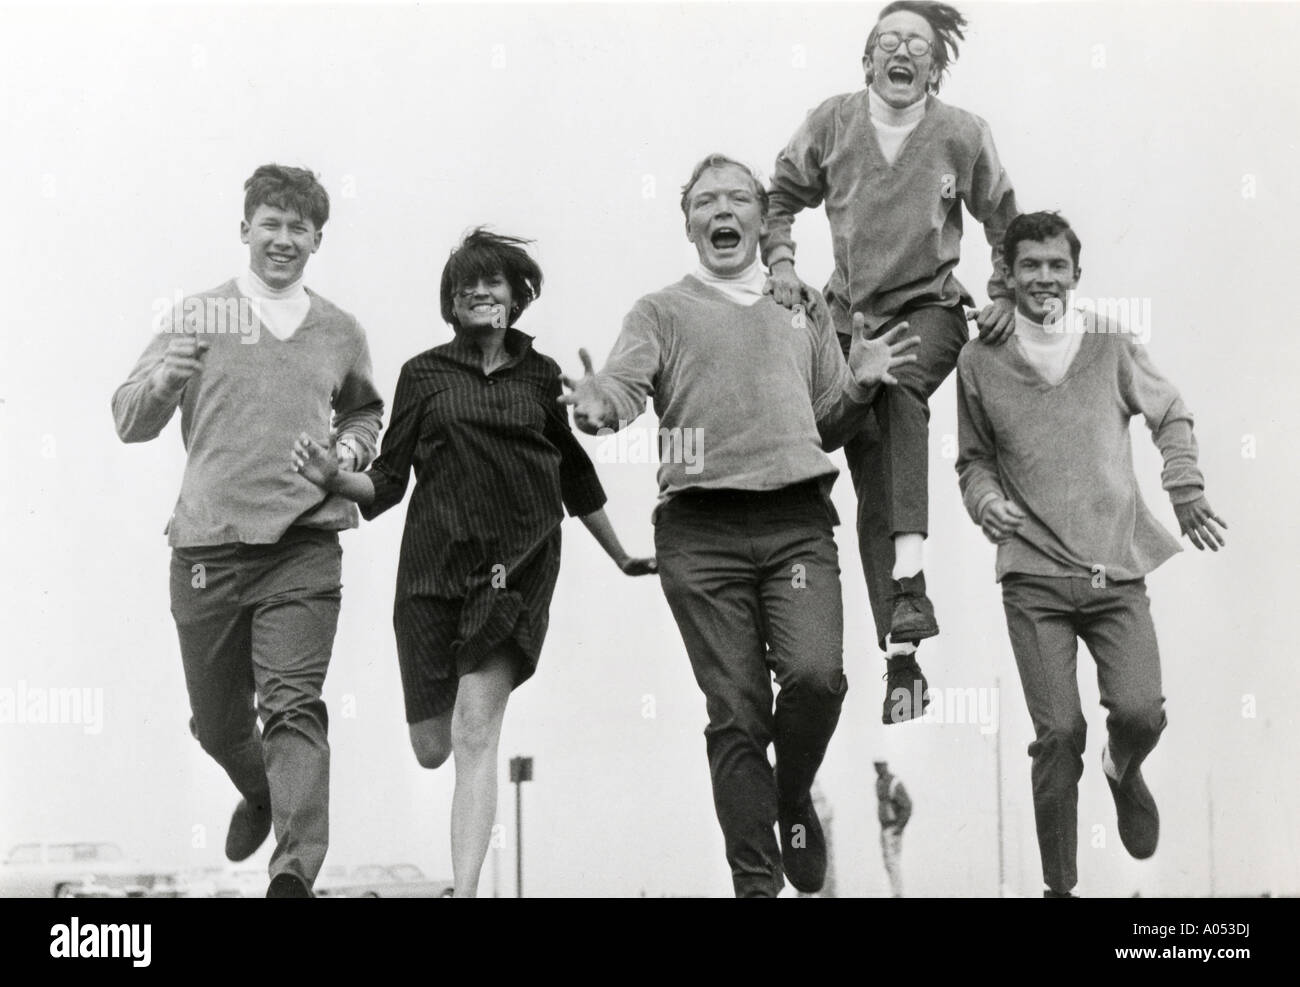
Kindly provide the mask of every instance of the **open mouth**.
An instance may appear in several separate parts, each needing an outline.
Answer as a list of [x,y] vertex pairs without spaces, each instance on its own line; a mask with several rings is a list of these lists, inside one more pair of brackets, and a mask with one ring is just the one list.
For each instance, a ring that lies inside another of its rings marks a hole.
[[741,241],[741,237],[738,231],[732,228],[726,227],[721,227],[712,232],[710,237],[710,241],[715,248],[723,250],[733,248],[739,245]]
[[887,73],[887,77],[890,82],[901,85],[911,85],[915,79],[915,74],[911,69],[904,66],[894,66],[889,69]]
[[294,257],[287,255],[270,253],[266,256],[275,263],[284,264],[292,263]]

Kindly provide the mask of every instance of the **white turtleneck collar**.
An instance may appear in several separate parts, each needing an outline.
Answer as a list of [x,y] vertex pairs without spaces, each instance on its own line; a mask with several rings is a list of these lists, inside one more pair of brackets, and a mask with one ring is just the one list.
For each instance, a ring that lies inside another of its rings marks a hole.
[[250,268],[242,272],[237,279],[237,285],[240,291],[248,297],[272,300],[290,300],[299,299],[305,296],[305,290],[302,277],[284,288],[276,288],[269,285],[264,281]]
[[720,275],[709,270],[701,262],[693,274],[698,280],[720,291],[730,299],[742,305],[752,305],[763,297],[763,289],[767,276],[759,259],[755,258],[754,262],[743,270],[734,275]]
[[913,128],[925,114],[927,97],[924,95],[914,103],[900,109],[892,106],[877,94],[874,88],[868,87],[869,114],[873,122],[887,126]]
[[283,288],[276,288],[267,284],[249,268],[236,277],[236,288],[253,303],[254,312],[262,324],[277,338],[283,340],[293,335],[306,318],[311,302],[303,284],[302,278]]
[[1083,333],[1076,310],[1067,304],[1062,319],[1049,325],[1036,322],[1016,310],[1014,331],[1016,342],[1025,358],[1049,384],[1055,385],[1063,379],[1074,359],[1082,342]]

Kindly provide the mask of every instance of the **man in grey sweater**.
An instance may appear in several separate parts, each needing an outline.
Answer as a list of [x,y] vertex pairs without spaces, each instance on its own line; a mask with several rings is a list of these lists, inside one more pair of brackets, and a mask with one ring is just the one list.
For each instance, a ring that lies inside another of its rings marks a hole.
[[1190,415],[1175,388],[1155,369],[1144,347],[1119,326],[1068,304],[1079,277],[1080,242],[1066,221],[1054,212],[1018,216],[1008,228],[1002,249],[1016,303],[1015,334],[1007,347],[967,344],[958,359],[959,477],[966,509],[997,549],[996,577],[1000,582],[1011,641],[1036,737],[1031,745],[1033,794],[1046,897],[1070,897],[1077,881],[1077,784],[1082,772],[1086,728],[1077,687],[1077,639],[1082,637],[1097,664],[1101,702],[1108,712],[1102,765],[1114,798],[1120,839],[1132,857],[1145,860],[1156,850],[1159,831],[1158,809],[1139,769],[1165,726],[1159,656],[1143,577],[1181,549],[1147,509],[1138,491],[1129,437],[1129,420],[1142,415],[1163,458],[1162,485],[1170,496],[1180,528],[1198,549],[1222,547],[1224,524],[1205,499]]
[[[837,471],[826,455],[860,427],[880,384],[896,383],[891,371],[912,361],[913,340],[900,340],[905,325],[869,341],[860,315],[846,365],[823,305],[791,313],[762,292],[766,276],[756,255],[767,212],[764,186],[747,167],[719,154],[702,160],[683,189],[681,204],[701,265],[684,279],[636,302],[602,372],[594,374],[584,350],[585,377],[568,385],[578,427],[592,433],[623,428],[642,413],[651,394],[661,427],[660,501],[655,511],[656,551],[661,582],[707,705],[706,741],[715,801],[737,897],[773,897],[782,888],[782,870],[796,890],[811,893],[823,887],[827,848],[809,790],[836,725],[847,686],[842,667],[842,601],[833,524],[838,522],[827,494]],[[698,455],[684,462],[688,434]],[[767,746],[775,747],[775,772],[768,760]],[[773,706],[772,673],[781,689]]]
[[[347,468],[362,469],[373,457],[384,405],[373,383],[366,337],[357,320],[302,285],[303,269],[320,244],[330,207],[326,192],[308,170],[265,164],[246,183],[241,239],[249,247],[249,269],[216,288],[185,299],[174,314],[163,313],[155,336],[111,402],[119,438],[129,443],[153,440],[179,409],[187,458],[181,490],[166,533],[172,549],[171,600],[192,712],[191,732],[228,775],[242,797],[232,817],[224,851],[233,862],[252,856],[274,827],[278,844],[270,862],[268,897],[308,897],[328,847],[329,754],[326,707],[321,697],[337,624],[341,595],[339,530],[358,526],[357,507],[338,496],[327,495],[292,469],[287,453],[300,433],[335,434],[335,455]],[[258,732],[253,697],[263,725]]]

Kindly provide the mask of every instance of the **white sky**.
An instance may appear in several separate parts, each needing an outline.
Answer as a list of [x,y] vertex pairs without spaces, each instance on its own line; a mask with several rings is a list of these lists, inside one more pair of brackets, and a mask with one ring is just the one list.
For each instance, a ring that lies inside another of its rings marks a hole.
[[[110,838],[157,866],[217,864],[235,791],[187,733],[188,708],[168,600],[165,525],[184,465],[177,421],[156,442],[127,448],[114,435],[108,400],[147,342],[154,299],[216,286],[247,264],[238,236],[243,180],[264,161],[313,167],[331,192],[333,213],[306,282],[362,320],[386,400],[404,359],[450,336],[438,316],[437,279],[449,248],[473,224],[535,238],[546,290],[520,326],[571,370],[583,345],[601,362],[634,300],[678,278],[693,261],[676,199],[695,160],[720,149],[767,169],[807,111],[828,96],[861,87],[860,50],[879,5],[767,4],[0,8],[0,103],[7,130],[0,182],[9,233],[0,243],[7,309],[0,345],[0,614],[0,689],[102,688],[104,728],[93,735],[74,725],[0,723],[0,845],[40,837]],[[1219,893],[1300,892],[1297,687],[1291,601],[1296,585],[1293,280],[1299,248],[1295,79],[1277,53],[1300,29],[1296,5],[960,4],[972,27],[941,97],[988,119],[1023,209],[1061,208],[1083,239],[1081,294],[1150,299],[1152,356],[1194,410],[1209,500],[1231,525],[1227,553],[1182,553],[1148,579],[1164,665],[1169,727],[1145,770],[1165,820],[1160,853],[1142,865],[1123,854],[1097,758],[1105,728],[1089,657],[1080,660],[1090,740],[1079,797],[1082,893],[1200,895],[1209,891],[1208,788],[1213,792],[1214,855]],[[730,894],[703,749],[704,705],[657,584],[621,577],[578,524],[566,523],[565,559],[539,675],[512,697],[503,734],[501,892],[513,893],[514,810],[503,762],[514,753],[536,757],[536,780],[525,787],[525,890],[547,895]],[[837,486],[850,693],[820,779],[831,806],[840,893],[884,894],[870,761],[887,756],[917,802],[903,855],[909,893],[987,896],[996,890],[995,739],[974,724],[880,725],[881,676],[852,529],[853,497],[846,473]],[[404,507],[344,536],[344,607],[327,689],[333,746],[331,863],[408,860],[447,876],[451,769],[422,771],[407,746],[390,615]],[[932,401],[932,529],[925,566],[944,634],[922,651],[932,688],[989,689],[1000,678],[1008,885],[1019,894],[1039,892],[1026,748],[1031,738],[993,575],[993,551],[961,510],[951,452],[955,418],[951,380]],[[650,550],[653,465],[600,463],[611,515],[631,551]],[[829,232],[820,211],[796,223],[802,276],[821,285],[831,270]],[[1174,528],[1146,428],[1136,424],[1133,445],[1147,503]],[[981,297],[989,254],[972,221],[960,276]]]

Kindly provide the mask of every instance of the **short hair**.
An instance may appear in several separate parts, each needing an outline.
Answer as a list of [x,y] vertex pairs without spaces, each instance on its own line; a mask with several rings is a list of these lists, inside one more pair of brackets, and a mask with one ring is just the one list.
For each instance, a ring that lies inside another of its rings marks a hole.
[[511,327],[527,307],[541,294],[543,275],[539,266],[523,247],[533,241],[488,231],[480,226],[467,234],[450,254],[442,273],[440,290],[441,312],[443,319],[457,330],[461,328],[455,316],[453,303],[456,291],[468,283],[500,274],[505,278],[511,289],[513,304],[506,324]]
[[951,5],[930,0],[895,0],[882,9],[867,38],[864,53],[869,58],[877,39],[879,22],[891,14],[898,12],[910,12],[920,16],[926,20],[937,40],[931,52],[939,72],[939,77],[932,90],[937,93],[950,62],[956,61],[958,54],[958,40],[964,40],[963,28],[968,25],[965,17]]
[[1075,270],[1078,271],[1081,243],[1066,219],[1056,211],[1040,211],[1017,216],[1009,225],[1002,240],[1003,263],[1009,273],[1014,263],[1018,244],[1023,241],[1044,242],[1062,234],[1069,245]]
[[329,219],[329,195],[309,169],[267,164],[257,168],[253,174],[245,183],[244,219],[250,222],[258,207],[263,205],[294,212],[311,220],[319,231]]
[[691,190],[705,171],[715,168],[733,166],[741,169],[748,175],[760,204],[762,216],[767,217],[769,203],[767,190],[755,171],[747,165],[724,154],[712,152],[696,165],[689,179],[682,189],[680,202],[683,214],[689,218],[689,199]]

